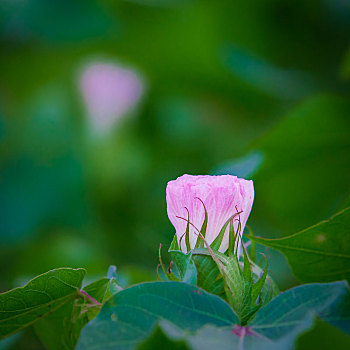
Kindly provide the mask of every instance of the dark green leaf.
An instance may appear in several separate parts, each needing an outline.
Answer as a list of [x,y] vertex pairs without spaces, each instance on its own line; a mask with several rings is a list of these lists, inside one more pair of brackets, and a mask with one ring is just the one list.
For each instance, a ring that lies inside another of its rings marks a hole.
[[349,334],[350,334],[350,296],[349,289],[343,291],[345,292],[338,298],[328,307],[319,314],[320,318],[338,328]]
[[105,349],[133,349],[149,336],[160,319],[167,320],[184,331],[192,332],[198,329],[203,325],[208,323],[218,326],[228,326],[236,323],[237,319],[229,305],[216,296],[211,295],[196,287],[180,282],[155,282],[140,284],[120,292],[106,303],[98,316],[86,326],[81,335],[77,349]]
[[[291,289],[277,297],[269,304],[259,311],[255,320],[247,327],[217,327],[210,325],[206,325],[198,331],[191,334],[186,334],[180,329],[170,324],[162,322],[161,326],[164,332],[173,340],[185,340],[193,350],[212,350],[213,348],[223,350],[229,349],[232,350],[284,350],[293,349],[295,341],[299,334],[303,333],[313,325],[312,319],[314,315],[320,312],[334,301],[338,296],[343,294],[346,289],[346,283],[342,282],[327,284],[312,284],[298,287]],[[240,337],[236,335],[240,333]]]
[[268,239],[252,236],[247,236],[252,240],[264,245],[281,251],[286,257],[296,277],[303,282],[326,282],[345,279],[350,280],[350,208],[347,208],[326,221],[323,221],[311,227],[291,236],[279,239]]
[[159,326],[166,337],[163,344],[168,344],[169,339],[176,343],[182,340],[195,350],[224,349],[258,350],[265,349],[291,349],[297,336],[312,326],[312,319],[315,314],[319,314],[332,305],[339,296],[343,295],[347,287],[346,282],[339,282],[327,284],[313,284],[296,287],[281,294],[259,310],[255,319],[247,328],[236,325],[238,321],[232,310],[224,301],[197,288],[180,282],[157,282],[137,285],[119,293],[107,302],[98,316],[86,326],[82,333],[77,349],[112,350],[134,349],[145,341]]
[[309,284],[298,286],[280,294],[258,312],[256,318],[251,325],[253,330],[270,339],[279,339],[283,334],[287,333],[299,324],[303,323],[306,315],[311,314],[321,314],[337,300],[337,298],[342,297],[346,292],[348,287],[346,282],[333,282],[335,283],[315,284]]

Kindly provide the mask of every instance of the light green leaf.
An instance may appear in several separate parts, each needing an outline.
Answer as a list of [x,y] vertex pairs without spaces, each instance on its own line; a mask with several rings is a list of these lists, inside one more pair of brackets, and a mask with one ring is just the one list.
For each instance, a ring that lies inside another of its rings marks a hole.
[[23,287],[16,288],[7,292],[0,294],[0,339],[8,336],[39,320],[39,319],[60,308],[75,299],[80,290],[85,273],[83,269],[61,268],[50,271],[39,276],[30,281]]
[[268,239],[252,236],[247,236],[252,240],[256,242],[280,251],[285,255],[292,269],[295,276],[302,282],[327,282],[345,279],[350,280],[350,208],[347,208],[329,219],[288,237],[277,239]]

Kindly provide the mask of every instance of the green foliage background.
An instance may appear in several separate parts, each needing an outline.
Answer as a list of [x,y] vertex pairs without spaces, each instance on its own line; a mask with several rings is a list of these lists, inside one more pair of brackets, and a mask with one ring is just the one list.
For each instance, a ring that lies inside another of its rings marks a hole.
[[[329,217],[350,205],[350,104],[349,99],[350,53],[349,47],[350,23],[349,3],[343,1],[255,0],[250,1],[168,0],[43,0],[17,1],[3,0],[0,4],[0,292],[21,285],[31,277],[57,267],[67,266],[88,269],[88,278],[103,277],[109,264],[117,264],[122,285],[155,279],[158,244],[169,245],[174,232],[166,214],[165,192],[166,182],[183,174],[213,174],[228,173],[254,179],[256,198],[249,223],[256,235],[274,238],[290,235]],[[95,59],[116,60],[134,68],[143,76],[147,91],[133,116],[126,116],[107,138],[94,139],[86,133],[87,115],[78,90],[78,74],[83,64]],[[307,348],[319,339],[318,349],[326,348],[327,340],[337,335],[339,346],[349,340],[343,334],[320,321],[313,332],[300,338],[297,346]],[[271,270],[282,290],[298,283],[281,255],[265,248]],[[14,340],[14,349],[41,347],[29,329]]]

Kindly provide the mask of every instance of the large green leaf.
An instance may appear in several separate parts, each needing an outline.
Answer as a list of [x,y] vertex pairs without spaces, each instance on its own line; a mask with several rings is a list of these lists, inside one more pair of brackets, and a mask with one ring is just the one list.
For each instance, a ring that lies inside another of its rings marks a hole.
[[97,317],[86,326],[82,332],[77,348],[86,350],[91,349],[133,349],[149,336],[160,319],[165,319],[186,332],[193,332],[208,323],[218,326],[229,326],[238,322],[237,318],[228,304],[218,297],[207,293],[200,289],[191,285],[179,282],[154,282],[140,284],[120,292],[107,302]]
[[174,341],[185,341],[191,349],[198,350],[210,350],[214,348],[222,350],[228,349],[251,350],[269,350],[273,349],[278,350],[282,349],[284,350],[293,349],[295,341],[299,334],[310,328],[313,324],[312,319],[314,315],[322,312],[339,298],[347,292],[347,284],[342,282],[327,284],[310,284],[294,288],[281,294],[258,312],[256,318],[249,327],[244,328],[234,327],[218,327],[211,325],[207,325],[192,334],[187,334],[177,327],[167,322],[160,321],[159,326],[163,332],[170,339]]
[[[347,283],[339,282],[327,284],[311,284],[297,287],[282,293],[258,311],[256,318],[248,327],[242,327],[237,324],[238,320],[230,307],[223,300],[200,289],[181,282],[153,282],[134,286],[119,293],[107,302],[98,316],[86,326],[81,335],[77,349],[112,350],[112,349],[125,350],[134,349],[144,343],[152,349],[151,335],[157,345],[164,334],[176,344],[183,346],[182,340],[192,349],[210,349],[214,346],[219,349],[289,349],[298,335],[312,326],[312,319],[315,314],[320,314],[332,305],[336,300],[347,292]],[[163,335],[160,336],[157,327],[161,329]],[[164,344],[168,344],[168,340],[163,338]]]
[[264,245],[281,251],[286,257],[296,277],[303,282],[326,282],[345,279],[350,280],[350,208],[347,208],[329,219],[288,237],[277,239],[268,239],[252,236],[248,236],[251,240]]
[[85,273],[85,269],[60,268],[45,273],[35,278],[22,287],[17,288],[4,293],[0,294],[0,339],[8,336],[39,320],[41,318],[63,307],[74,299],[80,290]]
[[221,328],[210,325],[206,325],[202,328],[193,334],[186,334],[176,329],[173,325],[162,322],[160,324],[162,331],[167,335],[170,340],[179,342],[181,340],[185,342],[191,350],[210,350],[214,349],[227,350],[288,350],[293,348],[294,342],[299,333],[310,327],[312,323],[312,318],[310,315],[306,315],[304,319],[290,332],[274,341],[250,330],[239,336],[237,336],[232,328],[226,327],[221,327]]
[[[99,313],[103,303],[119,290],[117,285],[114,279],[106,278],[102,278],[84,287],[83,290],[89,295],[90,299],[85,295],[81,295],[77,298],[72,299],[62,307],[34,324],[35,331],[40,339],[49,350],[70,350],[74,349],[78,340],[81,331],[85,325]],[[93,303],[94,298],[97,303]]]
[[339,282],[320,284],[309,284],[298,286],[280,294],[258,312],[256,317],[252,324],[252,330],[272,340],[280,338],[284,334],[288,333],[295,327],[303,323],[305,318],[308,314],[320,314],[323,312],[339,298],[342,298],[347,292],[348,287],[347,282]]
[[322,319],[328,323],[342,330],[350,335],[350,293],[349,289],[319,314]]

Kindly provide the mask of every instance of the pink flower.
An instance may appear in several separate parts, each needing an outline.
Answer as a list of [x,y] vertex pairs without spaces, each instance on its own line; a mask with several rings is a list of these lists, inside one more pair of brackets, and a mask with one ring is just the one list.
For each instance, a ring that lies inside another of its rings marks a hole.
[[[238,211],[243,213],[240,214],[241,228],[242,234],[251,210],[254,198],[254,191],[253,182],[230,175],[214,176],[200,176],[184,175],[168,183],[166,191],[167,209],[169,219],[175,228],[177,237],[181,250],[186,252],[185,238],[181,239],[186,231],[187,222],[177,217],[187,218],[187,208],[189,212],[189,219],[192,224],[200,230],[202,226],[205,216],[205,211],[201,201],[203,201],[208,213],[208,223],[206,233],[206,240],[210,245],[217,236],[223,226],[231,216]],[[192,225],[190,225],[189,236],[191,249],[194,249],[198,237],[198,233]],[[219,251],[224,252],[227,250],[229,241],[229,225],[228,225],[223,238]],[[234,220],[234,227],[236,232],[238,225],[238,221]],[[237,253],[239,256],[241,246],[239,243]]]
[[134,71],[112,63],[105,63],[96,61],[87,65],[83,70],[79,81],[81,93],[87,109],[93,127],[99,131],[103,131],[111,127],[119,119],[133,109],[141,97],[143,90],[143,84],[139,75]]

